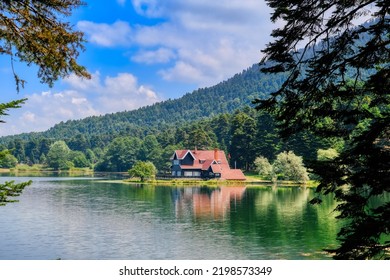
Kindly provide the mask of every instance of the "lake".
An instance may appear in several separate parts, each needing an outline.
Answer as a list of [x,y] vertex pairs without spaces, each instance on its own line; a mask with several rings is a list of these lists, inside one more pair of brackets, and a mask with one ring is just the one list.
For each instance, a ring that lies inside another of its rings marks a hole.
[[0,177],[1,182],[8,180],[25,181],[32,178],[33,184],[25,189],[18,203],[10,203],[0,209],[0,259],[17,260],[38,259],[51,260],[59,258],[77,260],[83,259],[94,260],[117,259],[195,259],[329,259],[322,249],[336,246],[336,237],[339,227],[335,219],[334,202],[330,197],[325,198],[322,205],[313,206],[308,203],[315,193],[313,189],[294,187],[241,186],[211,187],[192,187],[144,186],[119,183],[112,183],[92,178],[55,178],[48,177],[26,178],[10,178]]

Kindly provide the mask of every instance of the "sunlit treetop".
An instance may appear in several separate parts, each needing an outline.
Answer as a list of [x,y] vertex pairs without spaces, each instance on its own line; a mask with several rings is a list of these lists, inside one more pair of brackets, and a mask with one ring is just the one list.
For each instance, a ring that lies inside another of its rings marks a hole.
[[[76,61],[80,51],[84,50],[83,45],[84,41],[82,33],[73,30],[71,25],[66,20],[71,14],[74,9],[84,5],[83,1],[75,0],[41,0],[31,1],[27,0],[19,1],[0,0],[0,54],[6,55],[10,56],[10,63],[13,69],[14,60],[24,62],[28,65],[34,64],[38,66],[38,76],[42,82],[52,86],[55,81],[72,73],[74,73],[79,76],[89,78],[90,76],[84,67],[78,64]],[[24,85],[25,81],[18,74],[14,72],[17,90]]]

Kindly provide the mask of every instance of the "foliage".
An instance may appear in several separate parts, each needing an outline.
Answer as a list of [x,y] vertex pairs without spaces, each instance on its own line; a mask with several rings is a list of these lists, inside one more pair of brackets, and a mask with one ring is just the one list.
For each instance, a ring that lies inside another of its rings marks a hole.
[[[31,142],[31,138],[62,140],[77,138],[81,135],[85,136],[87,145],[92,149],[98,146],[106,145],[119,135],[141,138],[148,134],[153,134],[174,127],[180,127],[186,124],[191,124],[200,120],[217,116],[226,113],[230,114],[247,105],[257,96],[265,97],[283,83],[284,75],[276,77],[270,77],[260,72],[258,65],[254,65],[229,79],[214,86],[200,89],[194,91],[174,100],[171,99],[134,110],[115,113],[102,116],[93,116],[80,120],[71,120],[59,123],[47,131],[39,133],[28,133],[0,138],[0,143],[8,143],[16,138]],[[74,148],[72,141],[67,141],[68,146],[73,150],[83,150]],[[213,136],[209,135],[212,141],[206,141],[206,146],[212,146]]]
[[143,161],[149,161],[153,163],[154,165],[161,166],[161,160],[162,148],[160,144],[158,143],[157,138],[153,135],[149,135],[145,137],[139,149],[137,159]]
[[79,168],[83,168],[88,167],[90,166],[90,162],[87,160],[86,156],[83,152],[77,151],[71,151],[69,154],[69,160],[73,163],[74,167]]
[[328,149],[319,149],[317,152],[317,160],[319,161],[323,161],[332,160],[338,157],[339,155],[339,154],[336,149],[330,148]]
[[95,166],[95,170],[100,171],[104,171],[125,172],[130,169],[137,160],[137,156],[141,146],[141,142],[138,138],[132,137],[118,137],[113,140],[108,146],[106,151],[101,161]]
[[307,171],[303,163],[302,157],[297,156],[291,151],[286,152],[286,151],[277,155],[277,157],[273,164],[273,170],[275,174],[282,179],[287,180],[291,180],[297,182],[307,182],[309,179]]
[[[63,21],[66,17],[70,16],[73,9],[83,5],[83,1],[75,0],[26,1],[8,1],[2,0],[0,3],[0,24],[1,28],[0,37],[0,54],[10,55],[12,67],[15,60],[17,59],[28,64],[35,64],[39,67],[38,75],[42,82],[52,85],[54,81],[61,77],[67,76],[72,72],[79,76],[90,77],[85,68],[75,63],[79,53],[78,49],[83,49],[83,35],[81,32],[72,30],[72,26],[68,23]],[[14,73],[17,89],[26,82],[17,75],[19,74]]]
[[[137,161],[151,161],[161,173],[168,173],[171,163],[169,159],[176,149],[211,149],[218,148],[225,151],[226,155],[230,155],[230,162],[231,166],[253,169],[255,158],[261,155],[273,162],[279,152],[287,149],[295,151],[306,160],[316,159],[318,147],[325,149],[329,148],[333,143],[329,144],[327,140],[320,143],[309,136],[305,138],[299,135],[292,137],[288,143],[283,142],[277,136],[278,131],[272,118],[267,114],[259,113],[255,110],[248,107],[242,110],[238,110],[232,114],[222,114],[215,117],[177,126],[173,124],[164,129],[157,131],[150,129],[146,136],[130,137],[119,134],[108,137],[102,135],[89,137],[85,135],[76,135],[69,139],[63,139],[72,151],[69,160],[76,167],[94,166],[95,171],[106,171],[125,172]],[[34,137],[27,141],[15,138],[3,148],[8,148],[20,163],[33,164],[47,164],[47,155],[50,149],[50,145],[54,143],[52,139],[38,138]]]
[[[77,64],[76,60],[79,54],[78,50],[83,48],[83,34],[77,31],[73,31],[70,24],[61,20],[71,15],[71,11],[84,3],[78,0],[62,0],[16,1],[0,0],[0,54],[10,56],[11,65],[14,76],[17,91],[24,86],[25,81],[14,71],[14,62],[18,60],[24,62],[28,65],[34,64],[38,66],[38,76],[42,82],[52,86],[54,81],[60,78],[68,75],[72,72],[79,76],[89,78],[90,76],[84,67]],[[32,183],[31,181],[23,183],[17,184],[13,182],[7,182],[4,184],[0,184],[0,205],[4,205],[8,201],[8,196],[16,196],[20,194],[25,187]],[[0,103],[0,116],[7,115],[8,109],[19,108],[26,100],[26,98],[5,103]],[[34,163],[42,156],[35,153],[36,149],[33,145],[29,151],[31,152],[28,156],[32,158]],[[25,156],[24,145],[19,145],[20,156],[19,161],[25,161]],[[15,160],[8,154],[4,156],[8,159],[8,164],[14,165]]]
[[12,168],[16,166],[18,162],[16,158],[11,154],[9,150],[2,150],[4,151],[0,151],[0,168]]
[[256,172],[260,175],[267,178],[272,178],[274,174],[273,173],[273,167],[268,160],[268,159],[262,156],[260,156],[256,158],[254,162]]
[[15,183],[14,181],[8,181],[3,184],[0,184],[0,206],[4,206],[6,203],[13,202],[17,202],[17,200],[10,200],[10,197],[15,197],[20,195],[24,188],[32,183],[32,181],[25,182],[16,184]]
[[151,179],[155,178],[157,171],[155,167],[152,162],[146,161],[147,162],[141,161],[137,161],[133,166],[128,172],[130,176],[135,177],[139,177],[142,182],[144,182],[146,178],[147,179]]
[[235,168],[238,162],[237,168],[245,168],[245,170],[249,170],[250,166],[253,162],[256,156],[255,149],[256,147],[252,144],[255,142],[256,128],[256,124],[255,119],[241,111],[237,111],[234,115],[232,120],[231,131],[231,141],[229,150],[231,157],[231,162],[235,162]]
[[[0,116],[4,116],[8,115],[7,111],[10,109],[20,108],[22,104],[24,104],[27,99],[20,99],[18,100],[12,101],[5,103],[0,103]],[[0,123],[4,123],[4,121],[0,119]],[[1,49],[1,44],[0,46],[0,51]],[[0,53],[1,55],[1,50]]]
[[70,150],[66,143],[63,141],[56,141],[56,142],[52,144],[46,158],[47,164],[50,167],[55,169],[53,170],[59,170],[68,169],[70,168],[69,163]]
[[[321,202],[320,195],[332,193],[339,203],[336,209],[339,213],[338,218],[346,221],[338,236],[341,243],[337,249],[328,251],[335,253],[334,257],[338,259],[356,259],[381,258],[390,247],[389,237],[390,229],[390,203],[385,201],[379,205],[371,203],[373,199],[386,197],[389,191],[390,155],[389,143],[390,133],[390,97],[388,91],[390,84],[390,36],[389,1],[293,1],[267,0],[268,4],[275,10],[271,17],[273,21],[283,20],[283,26],[274,30],[272,35],[276,39],[265,48],[264,73],[284,73],[289,75],[282,86],[265,100],[256,99],[257,108],[272,114],[275,118],[282,137],[287,138],[302,132],[309,132],[317,137],[328,138],[339,138],[344,143],[344,147],[337,157],[326,161],[317,161],[310,166],[321,178],[317,191],[319,195],[312,203]],[[355,27],[354,22],[368,17],[372,17],[370,21]],[[297,45],[305,44],[302,50],[297,51]]]

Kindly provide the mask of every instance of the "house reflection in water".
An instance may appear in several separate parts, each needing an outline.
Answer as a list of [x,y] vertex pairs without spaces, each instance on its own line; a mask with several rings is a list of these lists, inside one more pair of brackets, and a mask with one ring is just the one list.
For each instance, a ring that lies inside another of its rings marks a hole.
[[224,219],[226,215],[231,208],[231,205],[234,205],[241,200],[245,192],[246,188],[245,186],[227,186],[229,187],[211,188],[186,188],[175,194],[175,209],[177,218],[181,218],[185,216],[190,215],[197,219],[210,219],[215,220]]

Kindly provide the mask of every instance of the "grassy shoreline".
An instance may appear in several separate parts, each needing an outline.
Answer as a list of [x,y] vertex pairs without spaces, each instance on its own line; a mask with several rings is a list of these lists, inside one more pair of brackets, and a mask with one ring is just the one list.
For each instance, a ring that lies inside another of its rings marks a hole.
[[[135,184],[161,185],[162,186],[194,186],[194,185],[211,187],[228,186],[280,186],[303,187],[315,188],[319,184],[315,181],[309,181],[304,183],[282,180],[275,182],[266,179],[254,173],[249,172],[245,174],[247,180],[243,181],[224,180],[214,179],[208,180],[186,179],[187,178],[179,179],[164,179],[148,180],[143,182],[138,178],[119,179],[109,180],[104,180],[104,182],[116,183]],[[62,170],[58,171],[48,168],[46,168],[42,165],[33,165],[31,166],[22,164],[16,167],[8,169],[4,168],[0,168],[0,174],[7,174],[7,173],[18,176],[35,176],[40,175],[47,176],[51,174],[56,175],[60,174],[67,176],[93,175],[100,174],[95,172],[90,168],[75,168],[68,170]],[[111,174],[110,171],[104,174]],[[119,173],[111,173],[115,175]]]
[[314,181],[309,181],[304,184],[291,181],[287,181],[281,180],[274,182],[267,180],[252,180],[240,181],[218,180],[203,180],[181,179],[153,180],[148,180],[143,182],[136,178],[130,178],[132,179],[118,180],[113,180],[108,182],[116,183],[137,184],[153,185],[182,186],[193,186],[195,185],[211,187],[228,186],[254,186],[252,187],[261,186],[279,186],[302,187],[306,187],[313,188],[317,187],[318,183]]
[[55,170],[51,168],[46,168],[42,165],[40,165],[36,164],[31,166],[29,165],[24,164],[20,164],[13,168],[0,168],[0,174],[6,174],[8,173],[14,175],[42,174],[42,175],[53,174],[63,174],[76,175],[74,174],[87,175],[94,174],[94,171],[90,168],[74,168],[67,170]]

